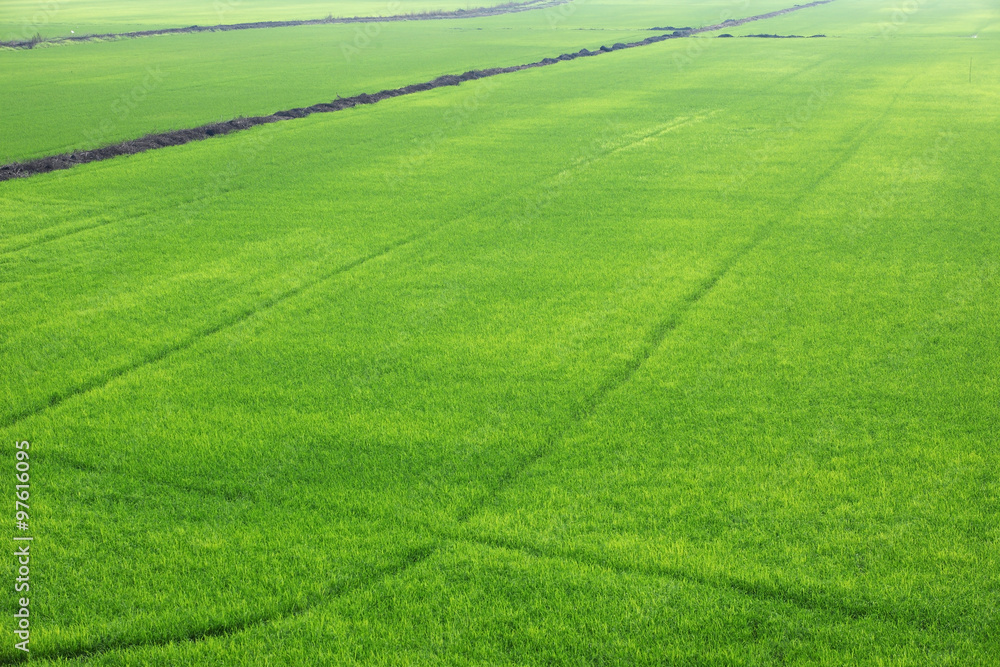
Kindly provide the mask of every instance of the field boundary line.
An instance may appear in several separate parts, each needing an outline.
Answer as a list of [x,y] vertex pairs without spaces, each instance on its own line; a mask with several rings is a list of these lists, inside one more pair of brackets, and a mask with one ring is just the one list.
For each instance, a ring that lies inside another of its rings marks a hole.
[[252,128],[260,125],[306,117],[315,113],[331,113],[363,105],[372,105],[387,99],[418,93],[446,86],[457,86],[464,82],[553,65],[583,57],[590,57],[621,50],[641,47],[668,40],[688,37],[699,33],[719,30],[754,21],[769,19],[787,13],[830,3],[836,0],[816,0],[813,2],[742,19],[731,19],[722,23],[682,32],[652,36],[636,42],[617,43],[610,47],[604,45],[594,52],[585,48],[575,53],[564,53],[557,57],[520,65],[468,71],[460,75],[442,75],[430,81],[393,89],[386,89],[374,94],[362,93],[353,97],[341,98],[307,107],[279,111],[266,116],[240,117],[227,121],[190,128],[152,134],[103,147],[60,154],[19,162],[0,165],[0,182],[68,169],[76,166],[185,144]]
[[178,34],[223,32],[245,30],[340,24],[399,22],[480,18],[549,8],[575,1],[571,0],[528,0],[521,2],[508,2],[497,5],[463,9],[420,12],[382,16],[329,17],[318,19],[246,22],[237,24],[195,25],[183,27],[155,29],[117,33],[105,33],[10,41],[0,41],[0,48],[23,49],[29,50],[40,44],[67,44],[101,40],[119,40]]

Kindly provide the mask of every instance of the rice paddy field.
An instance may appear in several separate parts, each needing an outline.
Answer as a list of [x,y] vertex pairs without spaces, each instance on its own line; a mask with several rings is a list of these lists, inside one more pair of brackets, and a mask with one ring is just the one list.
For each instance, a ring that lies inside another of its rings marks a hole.
[[[0,183],[0,426],[8,548],[0,569],[5,629],[0,664],[98,665],[987,665],[1000,663],[1000,164],[1000,6],[990,0],[838,0],[769,18],[477,80]],[[299,26],[0,48],[0,163],[12,163],[489,68],[512,66],[793,7],[791,0],[579,0],[477,18]],[[211,3],[55,2],[48,37],[73,24],[118,31],[219,22]],[[234,1],[223,23],[387,14],[381,3]],[[30,463],[29,531],[15,526],[17,451]],[[43,4],[7,2],[0,23],[14,31]],[[30,534],[30,590],[18,589],[20,540]],[[411,0],[394,13],[467,7]],[[30,644],[18,634],[21,609],[30,609]]]

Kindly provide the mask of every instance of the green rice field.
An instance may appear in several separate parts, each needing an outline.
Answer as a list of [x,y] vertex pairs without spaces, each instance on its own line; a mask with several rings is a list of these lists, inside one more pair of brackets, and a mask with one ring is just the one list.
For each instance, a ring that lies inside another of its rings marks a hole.
[[[0,428],[8,547],[0,571],[5,622],[0,664],[77,665],[988,665],[1000,663],[1000,420],[1000,6],[990,0],[839,0],[763,20],[464,83],[0,183]],[[792,7],[790,0],[575,0],[552,7],[488,17],[385,23],[361,46],[354,23],[188,34],[0,49],[0,163],[18,162],[244,116],[265,114],[483,68],[511,66]],[[59,2],[47,36],[79,23],[113,32],[212,21],[212,3]],[[384,2],[234,1],[226,22],[379,14]],[[15,520],[18,451],[31,470],[26,529]],[[45,4],[17,1],[0,9],[0,34]],[[30,589],[18,592],[18,558],[30,535]],[[400,13],[479,6],[404,0]],[[30,609],[30,644],[17,632]]]

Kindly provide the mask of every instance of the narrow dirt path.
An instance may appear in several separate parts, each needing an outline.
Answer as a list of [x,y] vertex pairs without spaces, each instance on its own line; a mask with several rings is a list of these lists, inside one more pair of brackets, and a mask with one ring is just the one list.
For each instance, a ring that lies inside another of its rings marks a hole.
[[206,26],[195,25],[184,27],[117,33],[107,33],[24,40],[20,41],[0,41],[0,47],[30,49],[39,44],[61,44],[99,40],[126,39],[175,34],[259,29],[332,24],[389,22],[429,20],[478,18],[548,8],[568,3],[573,0],[527,0],[523,2],[511,2],[493,6],[465,9],[384,16],[346,17],[339,18],[331,16],[326,18],[284,21],[268,21]]
[[70,168],[79,165],[171,146],[175,146],[247,129],[257,126],[322,113],[335,112],[361,105],[374,104],[383,100],[448,86],[458,85],[466,81],[491,77],[533,68],[544,67],[579,58],[595,56],[614,51],[644,46],[667,40],[687,37],[694,34],[719,30],[777,16],[791,12],[829,3],[836,0],[817,0],[810,3],[746,18],[729,20],[722,23],[686,31],[653,36],[640,41],[603,46],[594,51],[583,49],[577,52],[522,65],[469,71],[459,75],[445,75],[428,82],[413,84],[400,88],[385,90],[372,94],[363,93],[359,95],[301,108],[279,111],[271,115],[240,118],[193,128],[153,134],[95,149],[71,152],[18,163],[13,163],[0,166],[0,182]]

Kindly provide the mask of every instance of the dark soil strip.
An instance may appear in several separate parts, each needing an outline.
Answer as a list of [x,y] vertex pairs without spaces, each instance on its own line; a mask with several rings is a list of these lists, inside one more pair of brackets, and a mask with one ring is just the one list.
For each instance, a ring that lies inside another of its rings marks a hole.
[[342,98],[308,107],[282,111],[266,116],[248,117],[186,129],[154,134],[96,149],[71,152],[24,162],[0,165],[0,182],[70,168],[77,165],[100,161],[160,148],[185,144],[270,123],[308,116],[315,113],[335,112],[361,105],[374,104],[383,100],[448,86],[458,85],[462,82],[516,72],[619,50],[639,47],[667,40],[744,24],[749,22],[771,18],[797,10],[829,3],[835,0],[816,0],[814,2],[743,19],[733,20],[680,33],[653,36],[637,42],[617,43],[612,46],[602,46],[596,51],[584,50],[523,65],[469,71],[459,75],[445,75],[428,82],[415,84],[372,94],[363,93],[354,97]]
[[59,44],[97,40],[126,39],[164,35],[188,33],[213,32],[332,24],[389,22],[427,20],[478,18],[552,7],[570,2],[572,0],[528,0],[524,2],[511,2],[489,7],[385,16],[353,17],[338,18],[331,16],[321,19],[255,22],[236,24],[222,24],[211,26],[197,26],[118,33],[92,34],[51,38],[43,38],[39,36],[23,41],[0,41],[0,47],[31,49],[42,43]]

